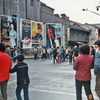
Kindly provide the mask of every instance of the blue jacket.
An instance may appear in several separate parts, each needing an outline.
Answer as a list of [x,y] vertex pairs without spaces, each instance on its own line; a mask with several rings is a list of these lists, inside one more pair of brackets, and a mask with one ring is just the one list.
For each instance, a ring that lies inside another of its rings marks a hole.
[[17,74],[17,85],[20,85],[29,84],[30,80],[29,81],[28,70],[28,65],[26,63],[22,62],[18,63],[13,67],[15,68],[10,69],[10,73],[12,73],[16,72]]
[[96,51],[95,57],[94,70],[94,74],[98,75],[99,77],[100,75],[100,49],[97,53]]

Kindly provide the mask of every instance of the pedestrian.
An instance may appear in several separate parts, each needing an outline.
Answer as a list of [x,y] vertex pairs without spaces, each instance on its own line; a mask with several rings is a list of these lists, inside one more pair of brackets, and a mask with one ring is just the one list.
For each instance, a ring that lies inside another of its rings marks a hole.
[[72,64],[72,58],[73,52],[72,47],[70,47],[68,52],[69,58],[69,64]]
[[57,54],[57,49],[55,45],[52,53],[53,55],[53,63],[55,63]]
[[73,68],[75,70],[76,70],[75,78],[76,82],[76,100],[82,100],[82,86],[84,86],[85,92],[87,96],[88,100],[94,100],[91,90],[91,69],[93,69],[94,65],[94,61],[92,57],[89,55],[90,49],[91,48],[87,45],[82,45],[80,48],[81,55],[77,57],[76,56],[75,62]]
[[74,48],[74,52],[73,57],[74,55],[73,60],[73,65],[75,61],[75,60],[78,55],[78,49],[76,45]]
[[65,60],[66,58],[68,62],[68,49],[69,51],[68,47],[66,47],[65,52]]
[[34,60],[36,60],[38,56],[37,55],[38,51],[36,46],[34,49]]
[[5,45],[2,43],[0,43],[0,91],[1,89],[0,94],[1,92],[0,96],[0,100],[7,100],[7,84],[10,77],[9,73],[9,69],[12,67],[12,63],[9,55],[5,53]]
[[50,54],[50,59],[52,59],[52,48],[51,47],[49,48]]
[[16,58],[18,55],[17,49],[15,49],[13,56],[13,62],[17,61],[16,60]]
[[61,53],[61,49],[60,51],[59,47],[57,47],[57,60],[59,64],[61,61],[60,57]]
[[95,50],[93,46],[91,46],[91,54],[90,54],[93,58],[95,62]]
[[96,52],[95,57],[94,69],[94,73],[96,76],[96,84],[95,89],[96,93],[99,98],[99,100],[100,100],[100,39],[97,43],[98,47],[98,51]]
[[50,58],[50,48],[48,46],[47,51],[47,58]]
[[24,62],[24,56],[23,55],[19,55],[16,57],[17,63],[11,70],[10,68],[10,73],[12,73],[16,72],[17,74],[17,83],[16,94],[17,100],[22,100],[21,95],[21,91],[23,88],[24,96],[24,100],[29,100],[28,89],[30,80],[29,79],[28,71],[28,67],[27,63]]

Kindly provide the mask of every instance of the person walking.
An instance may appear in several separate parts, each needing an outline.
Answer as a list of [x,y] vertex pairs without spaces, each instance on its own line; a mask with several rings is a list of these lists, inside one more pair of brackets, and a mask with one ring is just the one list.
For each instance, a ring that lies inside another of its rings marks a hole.
[[73,63],[72,62],[72,59],[73,51],[71,47],[70,47],[68,52],[69,58],[69,64]]
[[59,64],[61,61],[60,57],[61,53],[61,49],[60,51],[59,47],[57,47],[57,60]]
[[66,58],[68,62],[68,49],[69,51],[68,47],[66,47],[65,52],[65,60]]
[[7,100],[7,84],[10,77],[9,73],[9,69],[12,67],[12,63],[9,55],[5,53],[5,45],[2,43],[0,43],[0,87],[1,89],[0,94],[1,92],[0,96],[0,100]]
[[29,100],[28,89],[30,81],[29,78],[28,71],[28,67],[27,63],[24,62],[24,58],[25,59],[23,55],[19,55],[16,57],[17,63],[11,70],[10,68],[10,73],[12,73],[16,72],[17,74],[17,83],[16,94],[17,100],[22,100],[21,95],[20,94],[22,89],[23,89],[24,95],[24,100]]
[[73,68],[75,70],[76,70],[75,78],[76,82],[76,100],[82,100],[82,86],[84,86],[85,92],[87,96],[88,100],[94,100],[91,90],[91,69],[95,68],[94,67],[94,62],[93,58],[89,55],[90,49],[91,48],[87,45],[82,45],[80,48],[81,55],[77,57],[76,56],[75,62]]
[[37,53],[38,55],[38,50],[36,46],[34,49],[34,60],[36,60],[38,58]]
[[52,53],[53,53],[53,63],[55,63],[57,54],[57,50],[55,45]]
[[95,57],[94,69],[94,73],[96,76],[96,82],[95,89],[96,93],[99,98],[99,100],[100,100],[100,39],[97,43],[98,47],[98,51],[96,52]]

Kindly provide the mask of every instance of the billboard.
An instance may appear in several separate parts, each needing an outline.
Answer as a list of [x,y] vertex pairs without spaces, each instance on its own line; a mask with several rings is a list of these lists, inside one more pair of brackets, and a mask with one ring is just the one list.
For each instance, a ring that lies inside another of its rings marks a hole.
[[31,40],[31,21],[30,20],[22,19],[21,20],[21,32],[22,44],[23,48],[31,48],[32,47]]
[[98,29],[96,27],[95,32],[95,40],[98,40]]
[[1,42],[5,43],[3,44],[10,46],[8,47],[14,48],[14,46],[17,46],[17,18],[12,17],[8,16],[1,16]]
[[31,28],[32,42],[32,47],[36,44],[42,44],[43,40],[43,24],[38,22],[33,22],[32,20],[31,24]]
[[46,24],[46,35],[47,41],[46,42],[47,46],[52,46],[50,47],[57,45],[55,46],[60,46],[61,44],[61,24],[57,23],[50,23]]

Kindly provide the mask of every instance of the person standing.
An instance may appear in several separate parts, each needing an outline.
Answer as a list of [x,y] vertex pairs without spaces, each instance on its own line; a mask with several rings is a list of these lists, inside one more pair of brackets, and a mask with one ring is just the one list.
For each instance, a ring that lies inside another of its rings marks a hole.
[[21,95],[20,95],[22,88],[24,92],[24,100],[29,100],[28,89],[30,81],[29,78],[28,71],[28,67],[27,63],[24,62],[24,58],[25,59],[23,55],[19,55],[16,57],[17,63],[11,70],[10,68],[10,73],[12,73],[16,72],[17,74],[17,83],[16,94],[17,100],[22,100]]
[[90,54],[93,58],[95,62],[95,50],[93,46],[91,46],[91,54]]
[[7,100],[7,84],[10,77],[9,73],[9,69],[12,67],[12,63],[9,55],[5,53],[5,45],[2,43],[0,43],[0,87],[1,89],[0,100]]
[[100,39],[97,43],[98,47],[98,51],[96,52],[95,57],[94,69],[94,73],[96,76],[96,84],[95,89],[96,93],[99,98],[99,100],[100,100]]
[[75,60],[78,55],[78,50],[76,45],[74,48],[74,52],[73,63],[74,65]]
[[91,48],[87,45],[82,45],[80,48],[81,55],[77,57],[76,56],[75,62],[73,68],[75,70],[76,70],[75,78],[76,82],[76,100],[82,100],[82,86],[84,86],[85,92],[87,96],[88,100],[94,100],[92,93],[90,87],[91,89],[91,69],[95,68],[94,67],[94,62],[93,58],[89,55],[90,49]]

